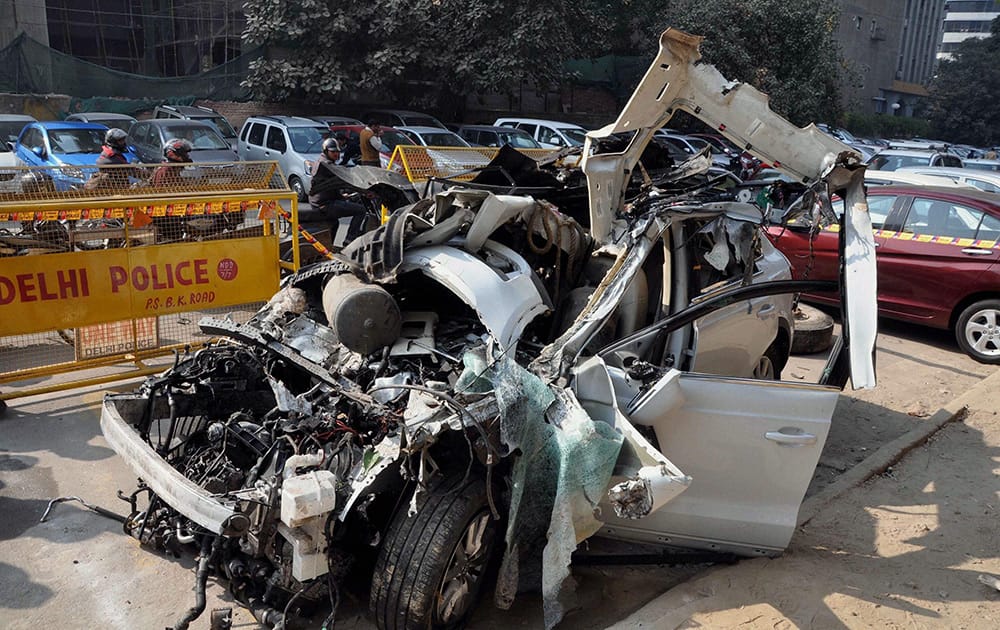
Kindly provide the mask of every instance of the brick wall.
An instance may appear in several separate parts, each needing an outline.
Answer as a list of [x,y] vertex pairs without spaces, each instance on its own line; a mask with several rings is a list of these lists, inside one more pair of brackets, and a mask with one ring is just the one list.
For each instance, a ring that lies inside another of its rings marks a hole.
[[[497,117],[508,116],[532,117],[561,120],[576,123],[588,128],[595,128],[611,122],[620,110],[620,105],[611,91],[594,87],[569,86],[558,92],[551,92],[541,95],[526,91],[524,101],[519,103],[501,95],[470,96],[467,102],[465,120],[459,121],[446,120],[445,122],[461,122],[477,124],[491,124]],[[299,116],[340,115],[357,117],[365,108],[356,104],[327,106],[278,102],[242,102],[197,100],[196,104],[214,109],[222,114],[238,131],[248,117],[259,115],[295,115]],[[392,104],[375,104],[372,108],[393,108]],[[431,115],[437,115],[435,111],[428,111]],[[398,109],[408,109],[400,105]]]
[[198,100],[195,104],[211,108],[221,113],[237,131],[242,127],[244,121],[251,116],[268,115],[278,115],[309,116],[333,114],[339,114],[334,108],[311,105],[271,102],[242,102]]
[[64,112],[69,108],[70,97],[65,95],[45,95],[23,94],[0,93],[0,114],[28,114],[39,120],[57,120],[61,119],[60,112]]

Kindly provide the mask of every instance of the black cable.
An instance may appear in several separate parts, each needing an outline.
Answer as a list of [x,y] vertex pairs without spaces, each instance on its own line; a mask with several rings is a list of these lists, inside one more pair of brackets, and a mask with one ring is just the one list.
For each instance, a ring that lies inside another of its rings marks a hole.
[[275,628],[275,630],[281,629],[284,630],[288,627],[288,616],[294,602],[312,585],[312,581],[310,581],[303,584],[303,585],[288,601],[283,611],[281,620]]
[[194,606],[187,611],[183,617],[174,624],[173,630],[187,630],[191,622],[198,618],[204,611],[207,605],[206,587],[209,571],[222,546],[223,537],[217,536],[203,538],[201,548],[201,555],[196,573],[195,586],[196,602]]
[[328,570],[327,574],[328,590],[331,602],[331,612],[324,620],[320,630],[332,630],[335,625],[336,615],[340,600],[339,591],[330,571]]
[[64,496],[50,500],[39,522],[46,522],[49,515],[55,504],[64,502],[75,501],[80,503],[86,508],[98,514],[119,522],[124,524],[127,520],[127,517],[116,513],[100,506],[92,505],[88,503],[78,496]]
[[411,384],[394,384],[390,385],[378,386],[370,389],[365,393],[370,394],[376,391],[391,389],[407,389],[424,392],[439,397],[451,406],[460,415],[464,414],[472,420],[472,424],[479,432],[485,443],[485,446],[489,451],[498,455],[492,447],[485,429],[474,415],[463,405],[447,393],[424,386]]
[[[439,397],[454,408],[460,415],[464,414],[470,418],[474,427],[478,430],[484,442],[484,446],[488,452],[487,476],[491,478],[492,457],[495,453],[499,457],[492,445],[488,435],[478,419],[463,405],[446,393],[421,385],[400,384],[398,385],[389,385],[376,387],[368,390],[368,394],[379,390],[399,388],[425,392]],[[474,460],[474,449],[467,432],[463,431],[462,433],[466,440],[469,451],[469,462],[461,483],[452,490],[449,494],[464,486],[471,473],[472,464]],[[487,488],[487,496],[494,520],[499,520],[499,514],[496,510],[492,495],[492,489],[488,483]]]

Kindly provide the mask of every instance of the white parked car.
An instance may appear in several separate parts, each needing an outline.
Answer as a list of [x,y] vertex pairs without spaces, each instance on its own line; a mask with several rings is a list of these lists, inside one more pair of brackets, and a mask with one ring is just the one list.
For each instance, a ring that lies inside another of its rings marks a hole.
[[901,172],[916,174],[938,178],[946,178],[954,182],[974,187],[987,192],[1000,193],[1000,174],[972,169],[959,168],[915,166],[902,168]]
[[321,156],[322,142],[330,133],[328,127],[310,118],[272,115],[250,117],[244,123],[238,137],[238,153],[241,159],[251,161],[277,161],[290,189],[295,192],[300,202],[307,201],[311,182],[313,164]]
[[868,168],[872,170],[883,170],[890,171],[912,166],[926,166],[963,168],[963,161],[958,157],[945,151],[902,148],[890,148],[881,150],[867,161]]
[[[369,603],[379,629],[458,627],[468,618],[499,554],[498,602],[511,605],[521,576],[542,572],[547,626],[559,622],[571,554],[581,540],[598,533],[622,539],[758,556],[780,554],[794,534],[796,515],[830,429],[831,416],[849,372],[855,387],[874,387],[873,353],[876,328],[874,245],[859,159],[837,140],[793,126],[766,108],[766,98],[749,86],[734,84],[698,60],[697,38],[667,30],[659,55],[616,122],[587,136],[582,166],[589,190],[582,223],[541,198],[461,186],[394,211],[386,224],[356,239],[333,260],[302,270],[247,324],[203,319],[205,333],[232,339],[187,358],[134,393],[107,396],[100,425],[108,442],[142,480],[124,529],[146,545],[173,550],[202,549],[195,589],[202,596],[210,570],[265,624],[287,624],[297,596],[323,603],[355,564],[375,554]],[[644,147],[678,107],[707,118],[732,140],[820,192],[832,187],[845,198],[843,294],[850,345],[838,345],[820,384],[775,381],[791,333],[781,327],[789,303],[775,296],[817,288],[818,283],[787,280],[787,262],[759,237],[760,209],[710,194],[632,187]],[[601,143],[626,132],[634,134],[625,149],[603,153]],[[177,623],[186,625],[204,609],[203,602]]]
[[[974,188],[971,184],[963,183],[955,179],[949,178],[940,173],[935,174],[922,172],[921,167],[913,167],[890,171],[866,170],[865,181],[871,185],[881,185],[904,184],[923,186],[932,186],[958,188]],[[936,171],[941,169],[927,166],[927,170]],[[910,168],[919,169],[915,171]]]
[[410,137],[419,145],[433,147],[459,147],[466,148],[470,147],[469,143],[464,140],[461,136],[449,130],[437,127],[413,126],[402,126],[395,128]]
[[548,120],[528,118],[507,117],[495,119],[494,126],[505,126],[514,127],[526,131],[544,148],[562,148],[584,146],[586,131],[583,127],[570,123]]

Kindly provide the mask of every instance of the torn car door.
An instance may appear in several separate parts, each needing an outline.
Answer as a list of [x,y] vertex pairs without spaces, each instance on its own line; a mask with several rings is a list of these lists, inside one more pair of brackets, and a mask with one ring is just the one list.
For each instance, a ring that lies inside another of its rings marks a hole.
[[[601,533],[615,538],[752,555],[778,553],[787,546],[794,530],[799,507],[812,477],[828,433],[839,389],[825,386],[711,376],[670,370],[648,389],[629,400],[623,411],[631,424],[651,436],[662,455],[691,479],[686,490],[658,509],[638,519],[622,519],[611,509],[602,510],[605,527]],[[623,370],[608,368],[620,400],[635,392]]]

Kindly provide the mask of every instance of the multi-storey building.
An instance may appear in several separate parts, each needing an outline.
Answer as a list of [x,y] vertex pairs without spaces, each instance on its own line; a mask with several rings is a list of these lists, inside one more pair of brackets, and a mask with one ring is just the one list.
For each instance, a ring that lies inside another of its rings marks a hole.
[[983,38],[989,36],[992,21],[1000,16],[1000,0],[949,0],[946,2],[941,45],[937,55],[938,59],[950,59],[953,53],[961,42],[970,38]]
[[881,0],[841,0],[841,22],[837,35],[841,50],[857,80],[852,84],[845,85],[845,106],[856,111],[911,116],[927,93],[925,86],[933,75],[946,0],[896,0],[892,2]]
[[140,74],[171,77],[191,75],[234,59],[240,54],[244,18],[241,0],[12,0],[0,4],[0,48],[23,30],[33,39],[58,51],[113,69]]

